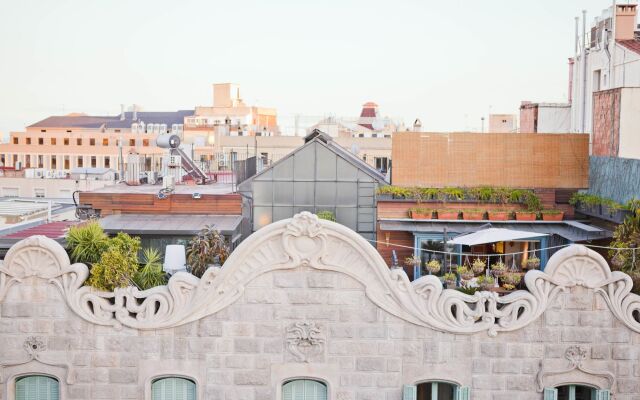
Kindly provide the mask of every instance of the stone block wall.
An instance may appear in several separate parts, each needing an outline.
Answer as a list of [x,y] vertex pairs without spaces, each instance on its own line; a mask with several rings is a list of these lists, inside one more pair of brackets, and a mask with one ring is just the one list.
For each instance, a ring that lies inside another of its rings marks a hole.
[[[610,272],[598,255],[578,246],[556,253],[544,273],[534,270],[527,275],[528,291],[500,299],[486,292],[470,296],[437,287],[436,277],[425,277],[410,283],[403,273],[381,264],[379,254],[355,233],[338,225],[303,215],[261,230],[244,241],[220,271],[209,270],[202,279],[174,275],[168,286],[181,292],[165,292],[163,287],[140,293],[130,289],[99,295],[86,288],[69,283],[71,270],[82,279],[81,266],[69,264],[53,244],[41,238],[30,239],[8,254],[0,274],[0,400],[12,399],[16,377],[26,374],[46,374],[59,378],[63,399],[150,399],[151,380],[165,376],[187,377],[196,382],[199,399],[244,400],[282,399],[281,384],[292,378],[310,378],[326,383],[330,400],[401,400],[403,385],[435,380],[471,387],[471,400],[542,399],[541,388],[579,382],[612,391],[616,400],[631,400],[640,397],[640,326],[637,296],[624,294],[628,277]],[[168,307],[164,314],[161,306],[147,309],[147,302],[162,295]],[[104,309],[100,299],[110,299],[111,310]],[[133,305],[129,294],[140,298]]]

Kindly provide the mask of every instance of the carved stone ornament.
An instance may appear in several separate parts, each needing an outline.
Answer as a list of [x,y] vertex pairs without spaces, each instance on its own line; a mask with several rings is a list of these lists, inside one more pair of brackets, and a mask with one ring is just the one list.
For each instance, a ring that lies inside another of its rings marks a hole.
[[23,360],[12,362],[4,362],[0,363],[0,383],[4,383],[4,377],[2,373],[4,368],[18,366],[34,361],[38,362],[45,365],[65,368],[67,372],[66,375],[66,384],[75,384],[75,377],[71,365],[67,363],[59,363],[48,361],[42,357],[42,353],[46,351],[47,349],[46,343],[39,337],[32,336],[27,338],[23,344],[23,348],[27,354],[27,357]]
[[82,284],[90,274],[85,264],[71,264],[66,252],[58,243],[45,237],[36,236],[20,241],[9,250],[0,269],[0,303],[11,286],[18,284],[28,277],[35,276],[47,280],[59,289],[71,310],[91,323],[119,328],[123,326],[138,329],[158,329],[179,326],[218,312],[240,298],[248,284],[260,275],[276,270],[290,270],[305,266],[312,269],[338,272],[352,277],[365,287],[366,296],[380,308],[408,322],[440,331],[458,334],[469,334],[485,331],[493,337],[502,331],[518,330],[540,317],[560,292],[576,285],[593,289],[602,296],[615,316],[629,328],[640,333],[640,296],[631,293],[632,279],[622,272],[612,272],[603,257],[583,246],[573,245],[556,252],[549,261],[544,272],[537,270],[528,271],[523,280],[527,288],[501,297],[493,292],[481,291],[469,296],[457,290],[444,289],[436,276],[425,276],[411,282],[402,269],[389,269],[375,248],[355,232],[340,224],[318,219],[315,215],[303,211],[292,218],[270,224],[247,238],[235,249],[222,268],[209,268],[200,279],[186,272],[179,272],[172,276],[167,285],[143,291],[130,287],[104,293]]
[[286,340],[287,348],[296,358],[300,362],[309,362],[312,357],[321,353],[323,349],[324,340],[321,336],[322,332],[319,326],[312,322],[296,322],[289,325],[286,330]]
[[607,371],[598,371],[592,370],[584,366],[584,363],[587,357],[587,350],[580,346],[577,345],[568,347],[565,353],[565,359],[569,361],[569,365],[565,369],[555,370],[545,370],[545,367],[542,361],[540,361],[540,368],[536,378],[538,392],[542,392],[546,386],[544,381],[546,376],[565,374],[574,371],[579,371],[591,376],[603,378],[607,380],[611,389],[615,387],[616,380],[615,375]]

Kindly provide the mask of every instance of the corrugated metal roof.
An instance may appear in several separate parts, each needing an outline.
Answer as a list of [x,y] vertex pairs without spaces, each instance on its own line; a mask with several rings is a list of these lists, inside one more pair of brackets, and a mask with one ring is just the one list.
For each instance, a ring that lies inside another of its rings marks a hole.
[[58,221],[56,222],[46,223],[15,232],[1,237],[4,239],[22,239],[37,235],[45,236],[52,239],[56,239],[64,237],[69,227],[80,223],[76,221]]
[[134,235],[165,235],[169,234],[174,235],[195,235],[207,225],[212,226],[222,233],[227,235],[236,233],[244,217],[236,215],[203,215],[147,214],[118,214],[103,217],[99,221],[100,224],[107,233],[116,233],[121,231]]

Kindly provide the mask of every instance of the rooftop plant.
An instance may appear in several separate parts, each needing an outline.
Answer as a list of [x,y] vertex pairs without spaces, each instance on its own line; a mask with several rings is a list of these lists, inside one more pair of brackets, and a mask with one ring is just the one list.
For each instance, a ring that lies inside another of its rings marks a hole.
[[108,245],[106,250],[100,256],[99,260],[91,266],[90,276],[86,283],[88,285],[101,290],[112,291],[116,288],[121,287],[126,287],[132,284],[134,276],[138,270],[138,252],[140,249],[140,239],[137,237],[132,237],[125,233],[120,232],[114,237],[108,240]]
[[224,237],[212,226],[206,226],[196,236],[192,238],[188,245],[186,253],[187,261],[191,273],[196,276],[201,277],[209,266],[217,263],[221,265],[225,262],[229,255],[229,249],[226,244]]
[[334,213],[331,211],[330,211],[324,210],[326,211],[321,211],[317,213],[318,218],[334,222],[336,222],[336,218]]
[[101,258],[102,253],[106,251],[109,243],[109,239],[102,228],[97,221],[92,221],[88,223],[71,227],[66,236],[66,242],[69,253],[73,262],[80,262],[90,264],[96,263]]
[[166,274],[163,270],[162,261],[162,257],[159,251],[154,248],[145,248],[143,251],[143,266],[138,270],[134,276],[134,281],[140,289],[145,290],[156,286],[160,286],[166,284]]

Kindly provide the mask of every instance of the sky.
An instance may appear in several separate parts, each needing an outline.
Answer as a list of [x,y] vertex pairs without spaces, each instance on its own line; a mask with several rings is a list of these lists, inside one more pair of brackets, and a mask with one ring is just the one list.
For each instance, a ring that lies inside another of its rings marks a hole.
[[168,111],[212,104],[212,82],[232,82],[240,84],[242,98],[250,104],[276,108],[284,126],[297,114],[311,116],[358,116],[362,104],[371,100],[380,105],[380,113],[411,124],[418,117],[427,131],[479,130],[481,117],[493,113],[517,113],[521,100],[566,102],[568,89],[568,57],[572,56],[574,45],[574,18],[586,8],[588,23],[612,2],[605,0],[439,0],[361,0],[178,1],[150,0],[0,0],[0,131],[5,135],[52,115],[80,112],[97,115],[119,114],[121,104],[138,104],[146,111]]

